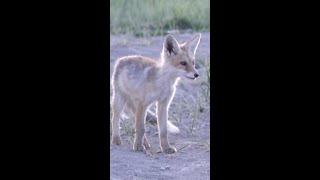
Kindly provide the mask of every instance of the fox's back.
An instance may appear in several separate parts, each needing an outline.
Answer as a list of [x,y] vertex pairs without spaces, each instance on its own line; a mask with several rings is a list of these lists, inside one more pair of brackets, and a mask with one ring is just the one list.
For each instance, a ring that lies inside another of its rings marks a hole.
[[115,66],[114,73],[112,78],[112,82],[114,90],[121,91],[127,94],[132,95],[128,93],[132,93],[139,94],[144,92],[142,91],[147,91],[152,92],[154,89],[154,84],[157,73],[159,69],[159,61],[146,57],[140,56],[127,56],[119,59],[118,60]]

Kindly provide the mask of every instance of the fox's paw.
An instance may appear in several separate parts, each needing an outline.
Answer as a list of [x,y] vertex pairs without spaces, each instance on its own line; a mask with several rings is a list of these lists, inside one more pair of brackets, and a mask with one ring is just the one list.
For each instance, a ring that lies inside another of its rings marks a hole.
[[170,146],[171,147],[166,148],[162,148],[162,152],[166,153],[167,154],[172,154],[178,151],[174,148]]
[[118,136],[116,136],[112,138],[112,144],[119,145],[121,145],[121,138]]

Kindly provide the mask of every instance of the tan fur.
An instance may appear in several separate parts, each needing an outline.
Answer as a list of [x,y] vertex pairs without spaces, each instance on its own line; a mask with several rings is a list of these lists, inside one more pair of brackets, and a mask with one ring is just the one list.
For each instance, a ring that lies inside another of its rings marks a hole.
[[[194,65],[196,50],[201,38],[201,33],[186,43],[179,44],[172,35],[167,35],[164,42],[160,60],[155,60],[147,57],[139,56],[128,56],[119,58],[114,68],[114,72],[112,77],[113,95],[111,104],[113,116],[112,117],[112,144],[121,145],[120,130],[120,119],[121,113],[125,110],[135,116],[135,129],[136,131],[133,149],[139,151],[150,147],[144,132],[144,125],[146,120],[154,124],[156,120],[158,126],[161,150],[165,153],[173,154],[177,150],[170,145],[167,134],[168,131],[179,132],[179,129],[173,125],[168,120],[168,111],[170,103],[175,93],[176,84],[180,77],[194,79],[199,75]],[[157,117],[148,111],[149,106],[156,101],[157,109]],[[191,46],[196,43],[195,48]],[[185,65],[181,64],[183,61]]]

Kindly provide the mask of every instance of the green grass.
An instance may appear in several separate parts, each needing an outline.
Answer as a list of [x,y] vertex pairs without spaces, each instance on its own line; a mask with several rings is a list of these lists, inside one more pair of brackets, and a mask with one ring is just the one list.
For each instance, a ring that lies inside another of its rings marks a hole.
[[110,30],[111,34],[130,34],[138,36],[144,36],[163,35],[166,31],[176,29],[182,30],[186,29],[190,29],[194,31],[210,31],[210,8],[209,6],[210,0],[110,0]]

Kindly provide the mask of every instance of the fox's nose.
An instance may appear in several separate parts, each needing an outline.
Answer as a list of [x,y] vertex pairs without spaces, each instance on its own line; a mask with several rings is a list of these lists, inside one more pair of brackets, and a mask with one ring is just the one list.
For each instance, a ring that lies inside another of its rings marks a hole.
[[195,78],[196,78],[200,75],[196,73],[195,75],[194,73]]

